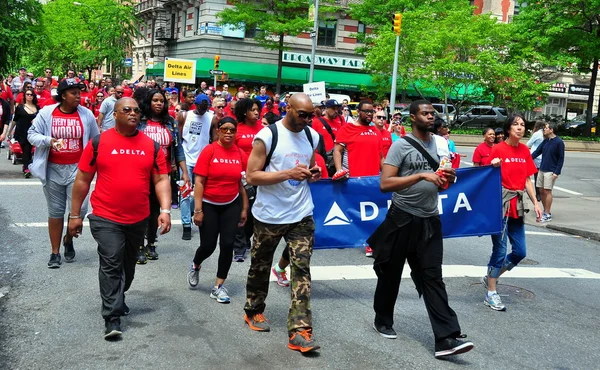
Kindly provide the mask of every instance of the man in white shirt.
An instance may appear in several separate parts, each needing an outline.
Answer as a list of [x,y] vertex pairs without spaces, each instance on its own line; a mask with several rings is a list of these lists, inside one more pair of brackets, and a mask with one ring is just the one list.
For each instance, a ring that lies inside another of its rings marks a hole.
[[[199,156],[204,147],[209,144],[211,135],[211,128],[213,117],[213,113],[208,110],[210,106],[210,98],[204,94],[200,94],[196,96],[194,103],[196,107],[194,111],[184,112],[178,116],[179,131],[181,135],[183,148],[190,178],[191,184],[194,184],[195,178],[193,171]],[[181,199],[180,206],[183,229],[182,240],[191,240],[191,230],[192,212],[194,209],[194,200],[192,196]]]
[[310,352],[320,348],[312,336],[312,317],[310,305],[310,262],[314,241],[315,224],[312,216],[314,207],[308,183],[320,179],[322,170],[315,165],[314,153],[319,141],[319,134],[308,126],[313,117],[313,108],[311,100],[306,94],[299,93],[293,95],[288,104],[286,117],[274,124],[261,130],[255,137],[247,168],[247,180],[250,185],[258,186],[256,198],[252,211],[254,218],[254,242],[251,249],[252,258],[247,281],[247,300],[244,309],[246,313],[245,320],[251,329],[257,331],[270,331],[270,327],[263,314],[268,288],[270,271],[274,253],[282,237],[286,240],[289,248],[291,271],[291,302],[287,324],[289,337],[288,348],[303,352]]

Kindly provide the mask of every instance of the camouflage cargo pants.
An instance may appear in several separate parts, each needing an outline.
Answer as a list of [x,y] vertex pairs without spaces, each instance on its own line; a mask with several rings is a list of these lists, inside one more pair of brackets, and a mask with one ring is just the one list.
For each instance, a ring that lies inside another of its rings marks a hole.
[[268,224],[255,220],[254,229],[254,242],[251,249],[251,264],[248,275],[247,284],[247,299],[244,309],[249,316],[259,313],[263,313],[266,307],[265,302],[268,293],[270,272],[273,262],[274,253],[282,237],[284,238],[289,248],[291,273],[290,279],[291,287],[291,302],[288,317],[288,332],[293,332],[300,328],[312,328],[312,317],[310,305],[310,288],[311,284],[310,265],[314,241],[315,224],[311,215],[296,223],[280,225]]

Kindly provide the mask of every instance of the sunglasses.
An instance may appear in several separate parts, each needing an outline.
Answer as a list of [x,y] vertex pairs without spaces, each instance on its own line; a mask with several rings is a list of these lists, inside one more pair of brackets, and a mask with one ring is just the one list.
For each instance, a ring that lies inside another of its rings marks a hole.
[[220,129],[219,127],[220,132],[224,134],[230,133],[235,134],[237,132],[237,128],[233,128],[221,127]]
[[136,114],[140,114],[141,112],[140,108],[138,107],[133,108],[129,107],[125,107],[123,108],[122,108],[121,112],[126,114],[130,114],[132,111]]
[[45,87],[42,85],[40,86],[35,86],[36,89],[42,89]]
[[215,106],[215,109],[224,109],[225,106]]
[[101,95],[97,95],[97,98],[102,98],[105,96]]
[[373,110],[361,110],[363,113],[368,114],[373,114],[376,112]]
[[32,96],[34,95],[30,93],[26,93],[28,94],[25,94],[25,96]]
[[385,119],[385,116],[376,116],[377,119]]

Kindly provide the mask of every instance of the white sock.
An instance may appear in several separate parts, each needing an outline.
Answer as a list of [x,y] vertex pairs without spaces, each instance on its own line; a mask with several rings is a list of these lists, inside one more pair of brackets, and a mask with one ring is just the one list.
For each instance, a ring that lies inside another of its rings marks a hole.
[[497,291],[495,290],[493,291],[488,291],[487,294],[489,296],[494,295],[492,294],[497,294]]

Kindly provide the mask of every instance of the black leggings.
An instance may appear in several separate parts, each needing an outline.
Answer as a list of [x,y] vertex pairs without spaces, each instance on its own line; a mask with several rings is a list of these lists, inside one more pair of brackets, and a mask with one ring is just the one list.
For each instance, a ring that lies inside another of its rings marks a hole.
[[216,205],[202,201],[202,208],[204,215],[202,224],[199,228],[200,232],[200,246],[197,248],[193,262],[198,267],[202,262],[212,255],[216,248],[217,240],[220,236],[220,251],[218,263],[217,278],[226,279],[232,263],[234,239],[240,218],[242,207],[242,201],[240,196],[231,203],[224,205]]
[[23,165],[22,168],[24,172],[28,167],[32,160],[32,151],[33,147],[32,146],[26,138],[24,139],[19,139],[18,141],[22,149],[22,161]]
[[150,189],[150,197],[149,201],[150,205],[150,216],[148,222],[147,233],[146,237],[149,245],[154,245],[156,241],[156,235],[158,228],[158,218],[160,214],[160,205],[155,191],[154,184],[151,184]]

